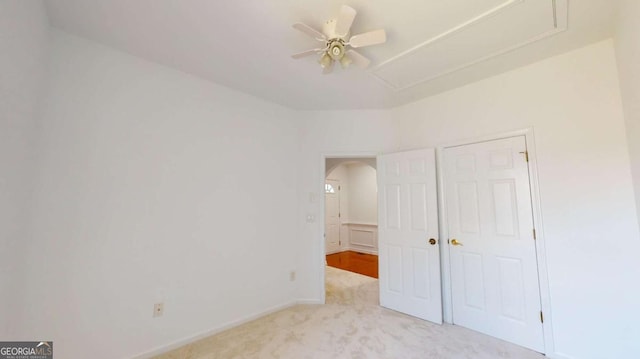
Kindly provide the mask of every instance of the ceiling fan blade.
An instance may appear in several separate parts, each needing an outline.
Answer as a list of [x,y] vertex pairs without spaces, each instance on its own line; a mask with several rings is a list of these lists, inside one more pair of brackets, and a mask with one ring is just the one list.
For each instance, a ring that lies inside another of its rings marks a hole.
[[298,30],[320,41],[324,41],[326,40],[326,36],[320,32],[305,24],[301,23],[296,23],[292,25],[293,28]]
[[297,59],[311,55],[316,54],[324,50],[319,48],[318,49],[314,49],[294,54],[291,56],[293,59]]
[[352,36],[349,41],[349,45],[354,48],[369,46],[379,44],[386,42],[386,33],[384,29],[380,29],[369,32]]
[[369,65],[371,61],[367,58],[354,50],[348,50],[345,54],[345,56],[348,56],[354,64],[364,69],[366,69]]
[[349,31],[357,13],[355,9],[345,5],[343,5],[341,9],[340,13],[336,21],[335,29],[335,33],[338,37],[345,38]]
[[333,70],[334,65],[335,61],[332,60],[328,65],[323,68],[323,74],[330,74]]

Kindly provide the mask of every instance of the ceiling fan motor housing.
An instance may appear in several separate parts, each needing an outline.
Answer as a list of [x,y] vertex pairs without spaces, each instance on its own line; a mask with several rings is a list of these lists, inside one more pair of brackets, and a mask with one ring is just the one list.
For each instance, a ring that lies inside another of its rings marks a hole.
[[[323,26],[323,32],[327,39],[327,54],[334,60],[338,61],[344,57],[345,49],[345,40],[337,35],[335,31],[337,20],[333,19],[325,22]],[[344,37],[348,38],[349,34]]]
[[329,40],[329,44],[327,52],[331,58],[338,61],[339,60],[344,56],[344,47],[345,49],[344,41],[340,39]]

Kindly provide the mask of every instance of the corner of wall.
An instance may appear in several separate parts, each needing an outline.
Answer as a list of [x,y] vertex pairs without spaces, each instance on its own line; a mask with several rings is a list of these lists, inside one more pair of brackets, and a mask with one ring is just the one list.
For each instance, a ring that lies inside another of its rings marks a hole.
[[640,61],[640,25],[637,20],[640,15],[640,2],[633,0],[619,0],[618,17],[614,38],[615,53],[617,64],[617,68],[626,128],[627,142],[630,159],[630,164],[634,187],[636,208],[640,225],[640,140],[640,93],[640,70],[637,65]]

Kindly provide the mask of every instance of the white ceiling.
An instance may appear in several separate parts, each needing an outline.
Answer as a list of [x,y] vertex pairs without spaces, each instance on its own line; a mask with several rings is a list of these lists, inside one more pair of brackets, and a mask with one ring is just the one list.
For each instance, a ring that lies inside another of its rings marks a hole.
[[[616,0],[542,0],[453,0],[441,1],[405,0],[401,1],[359,0],[298,1],[294,0],[245,0],[223,1],[199,0],[46,0],[52,25],[66,31],[243,92],[296,109],[342,109],[387,108],[407,103],[610,37],[614,26]],[[374,61],[367,71],[354,67],[344,70],[337,68],[332,74],[323,75],[314,57],[292,60],[291,54],[315,47],[315,41],[290,27],[294,22],[304,22],[318,29],[325,20],[333,18],[344,3],[359,11],[352,29],[353,34],[381,28],[387,29],[388,43],[362,49],[362,53]]]

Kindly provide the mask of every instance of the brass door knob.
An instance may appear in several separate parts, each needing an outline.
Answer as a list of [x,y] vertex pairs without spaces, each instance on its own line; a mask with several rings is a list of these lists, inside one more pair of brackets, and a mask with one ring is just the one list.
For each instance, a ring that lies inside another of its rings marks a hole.
[[437,241],[436,239],[432,238],[430,239],[429,240],[429,244],[434,245],[436,245]]
[[457,239],[451,239],[450,242],[452,245],[457,246],[463,246],[462,242],[461,244]]

